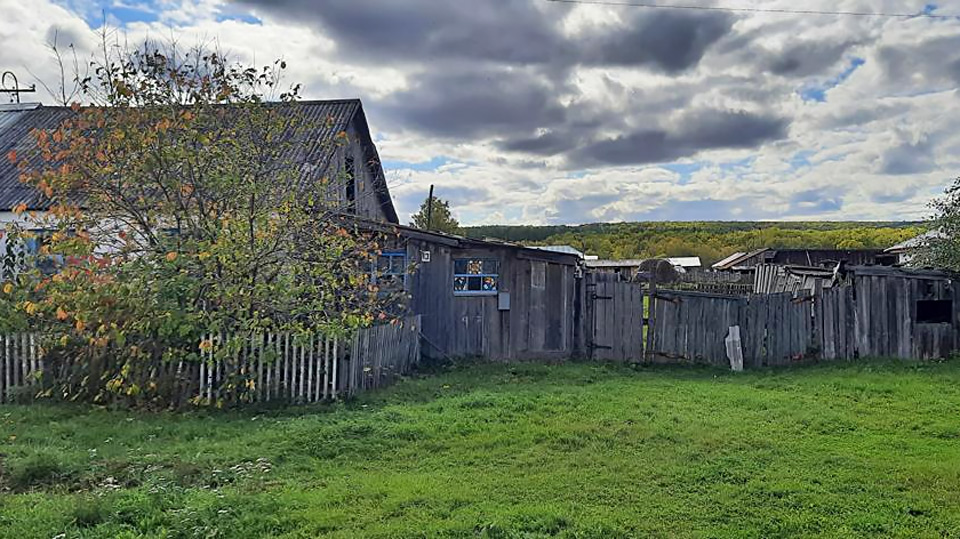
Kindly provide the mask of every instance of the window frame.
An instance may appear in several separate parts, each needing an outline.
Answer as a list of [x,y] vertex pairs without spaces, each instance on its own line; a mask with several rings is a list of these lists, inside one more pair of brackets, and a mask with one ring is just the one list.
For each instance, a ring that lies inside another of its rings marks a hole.
[[[501,261],[499,258],[491,256],[477,256],[473,257],[461,257],[453,259],[453,296],[471,297],[494,296],[499,295],[500,289],[500,281]],[[460,261],[479,261],[493,261],[496,265],[496,273],[480,272],[482,273],[457,273],[457,263]],[[483,278],[491,278],[495,279],[496,287],[491,290],[456,290],[456,280],[459,278],[480,278],[482,287]]]
[[[402,288],[406,291],[408,275],[407,267],[408,265],[407,258],[407,251],[400,249],[394,249],[392,250],[384,250],[379,253],[376,260],[372,262],[371,278],[371,282],[376,285],[380,285],[380,276],[401,277]],[[382,257],[390,259],[387,272],[380,272],[380,266],[379,262]],[[401,258],[401,270],[398,272],[393,271],[393,259]]]

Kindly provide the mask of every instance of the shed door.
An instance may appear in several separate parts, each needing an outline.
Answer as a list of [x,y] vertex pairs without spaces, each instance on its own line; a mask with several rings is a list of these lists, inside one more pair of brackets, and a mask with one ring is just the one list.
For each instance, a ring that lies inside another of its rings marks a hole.
[[597,282],[592,287],[593,291],[588,290],[588,307],[591,312],[588,316],[588,345],[591,359],[624,361],[641,361],[643,356],[644,295],[642,287],[636,283],[614,282]]

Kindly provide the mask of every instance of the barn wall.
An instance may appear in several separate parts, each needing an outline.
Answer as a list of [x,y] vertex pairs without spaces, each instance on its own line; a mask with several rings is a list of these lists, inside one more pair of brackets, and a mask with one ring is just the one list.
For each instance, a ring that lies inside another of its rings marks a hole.
[[[860,357],[894,357],[920,359],[940,358],[949,356],[960,343],[960,292],[950,279],[900,277],[887,275],[856,275],[855,280],[856,307],[855,318],[855,330]],[[954,307],[950,323],[921,323],[917,321],[917,303],[921,300],[952,300]]]
[[[407,244],[408,259],[417,263],[408,280],[411,313],[423,315],[422,331],[428,342],[423,349],[427,356],[482,357],[498,360],[571,357],[575,350],[575,309],[577,286],[574,266],[526,258],[521,250],[513,248],[463,248],[420,240],[410,239]],[[454,261],[458,258],[497,258],[500,262],[499,292],[509,294],[510,310],[500,310],[498,296],[455,296],[453,290]],[[430,252],[430,262],[420,262],[423,250]]]

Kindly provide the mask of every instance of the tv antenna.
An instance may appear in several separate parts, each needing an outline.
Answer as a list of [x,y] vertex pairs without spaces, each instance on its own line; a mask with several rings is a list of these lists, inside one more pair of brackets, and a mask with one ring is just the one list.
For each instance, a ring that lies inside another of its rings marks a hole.
[[[30,93],[36,91],[35,84],[33,84],[28,88],[21,88],[15,74],[11,71],[5,71],[0,78],[0,93],[7,93],[11,94],[10,102],[20,104],[20,93]],[[7,81],[8,77],[12,79],[13,84],[12,88],[7,86]]]

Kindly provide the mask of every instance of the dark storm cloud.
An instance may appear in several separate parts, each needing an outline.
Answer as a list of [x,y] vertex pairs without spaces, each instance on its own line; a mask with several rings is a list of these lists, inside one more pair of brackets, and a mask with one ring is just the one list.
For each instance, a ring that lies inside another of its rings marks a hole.
[[817,42],[799,42],[777,53],[771,53],[766,67],[773,73],[781,76],[804,77],[818,74],[828,70],[839,62],[847,51],[856,44],[849,42],[833,43]]
[[904,142],[887,151],[881,158],[880,167],[880,173],[891,175],[902,175],[917,174],[929,172],[936,168],[936,163],[933,154],[934,147],[927,138],[916,142]]
[[[614,97],[604,102],[584,98],[575,79],[584,76],[577,67],[628,67],[675,75],[697,68],[712,48],[722,48],[725,40],[736,39],[733,30],[737,17],[728,13],[654,10],[621,10],[616,24],[582,28],[574,37],[564,33],[560,23],[572,7],[535,0],[499,0],[492,2],[417,0],[386,2],[379,0],[326,0],[321,8],[309,0],[240,0],[262,15],[312,24],[336,43],[338,56],[379,65],[405,65],[410,87],[367,105],[392,128],[417,131],[428,136],[454,140],[491,139],[503,151],[540,156],[566,155],[569,165],[620,165],[668,161],[712,148],[744,148],[782,137],[788,121],[772,116],[717,112],[691,112],[678,127],[664,128],[662,120],[687,107],[703,90],[702,81],[677,79],[665,87],[638,89],[601,75]],[[839,54],[829,47],[811,46],[795,51],[798,64],[777,66],[778,70],[803,72],[824,61],[817,58]],[[738,87],[743,99],[758,103],[771,100],[748,76],[732,82],[733,75],[720,75],[718,85]]]
[[495,61],[509,63],[532,63],[546,62],[556,54],[559,43],[556,22],[569,8],[565,6],[547,6],[527,0],[500,0],[488,2],[420,0],[389,1],[379,0],[326,0],[320,5],[314,0],[240,0],[239,3],[288,21],[318,24],[337,44],[339,53],[347,56],[370,59],[379,62],[394,60],[417,62],[448,58]]
[[390,95],[379,107],[399,125],[445,137],[464,137],[487,136],[514,130],[533,130],[539,127],[562,124],[566,120],[567,110],[557,102],[554,85],[535,75],[520,71],[491,69],[454,72],[429,72],[419,77],[413,88]]
[[549,132],[537,136],[507,140],[499,143],[498,147],[508,151],[523,152],[546,156],[551,156],[563,153],[575,147],[580,138],[567,132]]
[[664,11],[650,14],[639,15],[628,21],[623,30],[606,31],[600,34],[581,40],[585,51],[581,56],[584,64],[631,66],[651,64],[666,72],[677,72],[685,70],[699,63],[708,48],[731,31],[734,17],[724,13],[683,13]]
[[703,110],[683,115],[679,122],[681,126],[678,133],[674,138],[685,145],[697,149],[722,148],[744,148],[756,146],[770,140],[785,138],[788,122],[782,118],[769,116],[761,116],[744,112]]
[[628,16],[621,29],[607,29],[571,39],[563,35],[559,23],[572,6],[532,0],[499,0],[492,2],[413,0],[386,2],[382,0],[326,0],[321,7],[313,0],[239,0],[242,4],[282,19],[317,24],[337,43],[339,53],[376,62],[393,61],[416,63],[444,60],[483,61],[514,65],[549,64],[567,68],[577,65],[613,65],[630,66],[647,65],[669,72],[678,72],[696,65],[709,47],[731,31],[735,17],[725,13],[696,13],[636,11]]
[[586,166],[617,165],[634,165],[669,161],[693,155],[704,150],[728,148],[748,148],[785,137],[789,123],[783,117],[763,116],[741,112],[715,111],[697,111],[683,116],[678,123],[680,127],[672,131],[664,129],[642,129],[620,136],[598,141],[576,150],[572,154],[572,164]]

